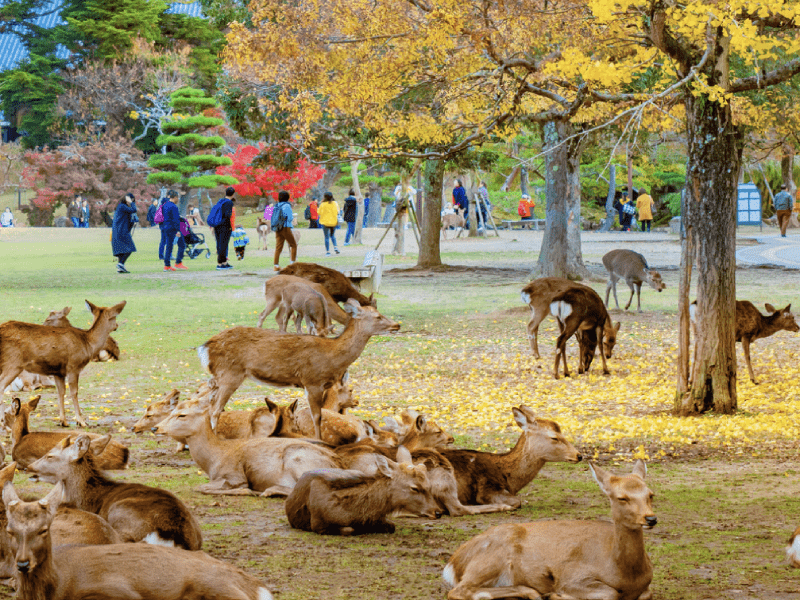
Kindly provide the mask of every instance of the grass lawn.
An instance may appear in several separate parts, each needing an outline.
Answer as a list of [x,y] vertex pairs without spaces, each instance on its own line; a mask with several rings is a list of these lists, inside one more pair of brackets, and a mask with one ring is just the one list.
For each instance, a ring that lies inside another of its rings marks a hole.
[[[629,471],[636,457],[647,459],[659,525],[644,535],[655,569],[652,590],[656,599],[800,599],[800,572],[789,568],[782,554],[787,538],[800,522],[800,471],[797,451],[800,434],[799,335],[782,332],[754,344],[752,354],[758,386],[749,381],[740,351],[737,415],[678,419],[671,415],[675,379],[677,271],[661,272],[669,288],[661,294],[643,288],[643,313],[611,311],[623,324],[607,378],[596,363],[588,375],[555,381],[552,377],[553,342],[557,328],[552,318],[541,323],[539,341],[542,360],[532,358],[525,330],[529,312],[518,297],[537,255],[521,244],[518,251],[499,253],[451,244],[443,247],[443,261],[462,267],[433,272],[412,270],[416,257],[387,257],[379,302],[380,311],[403,324],[400,334],[373,338],[349,372],[360,405],[353,414],[379,419],[410,407],[425,412],[456,437],[456,445],[505,452],[518,438],[510,407],[525,403],[541,416],[554,419],[584,455],[617,472]],[[429,521],[397,518],[397,533],[350,538],[324,537],[289,529],[281,500],[204,496],[193,490],[207,479],[187,454],[174,454],[174,442],[148,434],[136,436],[128,431],[148,403],[175,387],[186,397],[205,379],[195,348],[225,327],[254,324],[263,305],[262,284],[271,271],[272,237],[269,252],[255,251],[257,237],[251,229],[247,258],[231,272],[216,272],[214,257],[187,260],[188,272],[164,273],[157,257],[157,231],[137,230],[133,236],[139,250],[127,263],[132,275],[117,275],[110,252],[109,229],[50,229],[0,230],[0,320],[42,321],[51,310],[72,305],[72,324],[88,328],[91,320],[83,299],[105,306],[127,300],[114,335],[123,351],[120,362],[90,364],[82,373],[79,395],[82,409],[94,431],[109,432],[132,447],[132,468],[114,476],[172,489],[190,506],[203,524],[206,552],[235,563],[265,581],[278,598],[416,599],[445,598],[441,570],[458,545],[494,524],[546,518],[609,518],[608,504],[585,465],[548,464],[522,494],[524,507],[516,512]],[[796,302],[800,273],[755,268],[737,271],[738,298],[781,306]],[[297,390],[276,390],[247,381],[232,397],[228,410],[260,406],[265,396],[280,404],[303,396]],[[47,389],[31,423],[34,430],[56,428],[57,406],[55,390]],[[302,231],[300,260],[322,261],[321,233]],[[359,264],[367,247],[350,247],[323,264],[341,268]],[[39,498],[50,488],[18,473],[14,482],[22,492]],[[570,346],[567,359],[576,371],[575,347]],[[0,587],[0,599],[13,597],[11,588]],[[591,284],[604,296],[605,284],[600,278]]]

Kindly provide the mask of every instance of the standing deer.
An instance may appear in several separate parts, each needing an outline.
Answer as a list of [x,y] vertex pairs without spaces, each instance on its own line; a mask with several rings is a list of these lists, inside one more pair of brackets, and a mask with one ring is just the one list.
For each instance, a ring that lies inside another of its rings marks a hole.
[[313,263],[296,262],[281,270],[279,274],[299,277],[323,286],[336,302],[346,303],[348,299],[353,299],[363,306],[371,306],[377,309],[377,303],[372,294],[368,297],[363,295],[354,285],[352,281],[340,272],[325,266]]
[[458,499],[463,505],[500,504],[515,508],[522,506],[516,494],[533,480],[546,462],[581,462],[582,456],[564,436],[559,425],[553,421],[536,418],[532,410],[524,405],[512,409],[515,422],[523,431],[515,446],[509,453],[501,454],[462,449],[440,449],[441,454],[452,464],[458,484]]
[[[527,326],[528,336],[532,351],[536,358],[540,358],[538,346],[538,329],[540,324],[550,313],[550,306],[555,296],[574,288],[587,288],[588,286],[563,278],[553,277],[544,277],[532,281],[522,289],[521,295],[522,301],[531,307],[531,319]],[[619,324],[615,325],[609,320],[605,325],[603,341],[606,358],[611,358],[616,339],[616,334],[619,328]]]
[[95,451],[88,436],[80,434],[74,443],[67,437],[46,455],[30,465],[29,469],[49,479],[62,482],[64,486],[64,501],[80,509],[95,513],[107,520],[126,542],[145,541],[152,544],[172,545],[191,550],[199,550],[202,544],[202,533],[198,522],[181,500],[169,491],[136,483],[115,481],[105,477],[95,464]]
[[456,208],[454,213],[449,213],[442,216],[441,220],[442,222],[441,231],[443,239],[447,240],[446,232],[450,227],[464,229],[465,225],[465,217],[460,213],[458,208]]
[[484,600],[498,598],[557,598],[564,599],[591,598],[607,600],[649,600],[652,596],[649,588],[652,578],[652,565],[644,546],[643,530],[653,528],[658,523],[652,508],[653,494],[644,481],[647,466],[639,459],[630,475],[615,476],[590,462],[590,468],[600,488],[610,500],[613,523],[602,521],[568,521],[560,520],[505,524],[493,527],[460,546],[446,566],[443,575],[450,589],[448,600]]
[[637,297],[638,312],[641,312],[640,296],[642,283],[646,281],[652,288],[659,292],[666,288],[660,273],[654,269],[650,269],[644,256],[631,250],[617,249],[609,252],[603,256],[602,261],[608,272],[609,278],[606,289],[605,304],[608,305],[610,291],[613,290],[616,306],[619,310],[617,295],[616,284],[619,279],[624,279],[631,291],[631,295],[625,307],[627,311],[632,301],[635,289]]
[[81,414],[78,398],[78,382],[80,373],[105,344],[110,333],[117,329],[116,318],[125,307],[126,301],[109,308],[95,306],[87,300],[86,306],[94,316],[94,323],[88,331],[70,326],[57,327],[13,321],[9,321],[0,325],[0,390],[4,390],[23,370],[54,377],[58,393],[60,425],[68,426],[64,410],[65,384],[69,384],[70,392],[76,415],[77,425],[84,427],[88,425]]
[[212,598],[231,600],[272,600],[272,596],[262,583],[237,568],[202,553],[143,544],[118,544],[99,546],[63,545],[54,553],[51,526],[61,503],[62,485],[58,483],[44,499],[31,502],[22,502],[11,483],[6,483],[2,493],[8,519],[8,532],[16,564],[16,587],[18,600],[74,600],[90,598],[94,600],[202,600]]
[[[105,362],[112,359],[119,360],[120,356],[120,350],[118,344],[110,335],[101,349],[93,356],[92,361],[101,362]],[[51,311],[43,323],[44,325],[65,327],[72,326],[67,316],[71,312],[71,307],[67,307],[58,311]]]
[[211,416],[214,425],[230,397],[247,377],[275,387],[305,387],[314,420],[315,437],[321,439],[320,425],[324,391],[340,381],[349,367],[360,355],[371,336],[397,331],[401,326],[369,306],[360,306],[353,300],[349,300],[344,306],[352,318],[338,338],[323,338],[311,336],[290,336],[271,330],[243,327],[230,328],[216,335],[197,349],[201,364],[216,380],[218,388]]
[[305,286],[318,293],[324,297],[330,318],[345,325],[349,322],[350,316],[338,305],[334,299],[322,285],[299,277],[279,274],[272,277],[265,282],[264,287],[266,306],[259,316],[256,327],[262,327],[265,319],[275,308],[281,306],[276,316],[276,321],[280,326],[289,315],[284,316],[282,304],[284,290],[290,286]]
[[259,216],[256,229],[258,234],[259,240],[259,250],[268,250],[268,235],[271,231],[271,225],[269,220],[266,220]]
[[[553,297],[550,307],[550,313],[558,319],[561,332],[556,342],[556,350],[554,366],[554,378],[559,380],[559,361],[563,360],[565,378],[570,376],[566,358],[566,342],[574,333],[580,333],[579,373],[588,370],[590,359],[594,354],[594,348],[587,348],[587,344],[599,344],[601,348],[613,348],[620,323],[613,326],[612,340],[605,344],[604,337],[607,325],[611,320],[601,298],[593,289],[584,286],[580,288],[572,288]],[[600,351],[604,374],[609,374],[605,351]]]
[[790,538],[786,550],[787,558],[791,567],[800,568],[800,526],[794,532]]
[[292,283],[283,288],[280,312],[283,318],[279,328],[281,332],[286,332],[289,319],[294,312],[294,322],[297,334],[302,333],[302,323],[304,318],[310,335],[325,337],[333,330],[327,308],[327,303],[325,297],[305,283]]

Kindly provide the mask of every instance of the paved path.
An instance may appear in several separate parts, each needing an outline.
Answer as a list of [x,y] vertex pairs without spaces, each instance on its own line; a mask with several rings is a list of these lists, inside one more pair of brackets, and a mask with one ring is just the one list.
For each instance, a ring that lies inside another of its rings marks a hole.
[[772,236],[757,236],[753,237],[760,245],[750,246],[737,250],[736,255],[737,262],[758,265],[770,265],[800,269],[800,235],[789,235],[785,238],[776,235]]

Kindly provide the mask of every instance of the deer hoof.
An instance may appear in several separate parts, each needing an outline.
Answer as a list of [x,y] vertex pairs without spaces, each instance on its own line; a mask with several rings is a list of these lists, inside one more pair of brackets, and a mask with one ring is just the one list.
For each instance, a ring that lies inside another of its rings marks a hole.
[[87,423],[83,418],[78,418],[80,419],[76,419],[76,422],[77,426],[85,428],[87,428],[89,427]]

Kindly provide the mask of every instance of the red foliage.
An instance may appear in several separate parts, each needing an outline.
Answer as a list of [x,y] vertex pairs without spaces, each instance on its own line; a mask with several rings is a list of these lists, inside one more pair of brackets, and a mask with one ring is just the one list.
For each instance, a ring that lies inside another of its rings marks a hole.
[[278,191],[285,190],[289,192],[293,202],[304,197],[307,191],[313,187],[323,176],[326,170],[322,167],[314,165],[305,160],[300,160],[295,171],[284,171],[273,167],[267,168],[260,168],[252,166],[253,159],[267,146],[261,142],[258,147],[250,145],[239,145],[234,154],[228,156],[233,160],[233,165],[217,168],[217,175],[229,175],[238,179],[240,183],[234,187],[240,196],[258,196],[265,197],[270,196],[276,199]]
[[29,213],[30,225],[39,226],[52,225],[54,212],[58,206],[69,203],[74,195],[80,193],[88,200],[91,208],[91,224],[101,226],[103,219],[101,213],[107,209],[112,212],[118,201],[128,192],[133,192],[146,213],[148,199],[159,194],[159,187],[146,184],[147,168],[144,155],[127,140],[102,139],[88,144],[73,144],[53,150],[27,152],[24,157],[25,165],[22,176],[25,184],[37,194],[23,211]]

